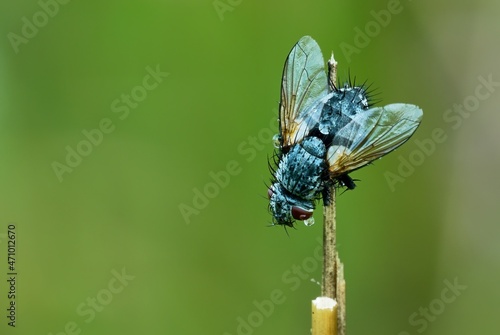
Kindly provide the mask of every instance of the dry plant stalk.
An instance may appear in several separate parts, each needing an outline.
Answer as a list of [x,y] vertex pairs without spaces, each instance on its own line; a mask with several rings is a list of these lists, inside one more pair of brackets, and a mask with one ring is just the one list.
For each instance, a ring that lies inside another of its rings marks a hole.
[[324,297],[319,297],[312,301],[312,334],[336,334],[337,327],[337,318],[338,306],[334,300],[330,298]]
[[[312,302],[312,335],[345,335],[346,328],[345,289],[345,283],[343,269],[343,265],[340,261],[336,249],[336,191],[334,186],[331,186],[329,192],[331,198],[328,205],[324,206],[323,245],[322,297],[319,297]],[[328,62],[328,68],[329,70],[328,79],[330,90],[335,88],[337,69],[337,63],[332,55]]]

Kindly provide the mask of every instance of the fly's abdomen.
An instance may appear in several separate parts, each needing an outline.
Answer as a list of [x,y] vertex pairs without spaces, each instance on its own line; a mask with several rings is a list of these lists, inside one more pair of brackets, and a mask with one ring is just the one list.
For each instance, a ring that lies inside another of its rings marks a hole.
[[322,177],[326,168],[325,158],[326,152],[325,146],[319,138],[315,137],[308,137],[301,142],[293,146],[288,153],[283,156],[278,168],[277,175],[277,181],[290,193],[302,199],[311,200],[315,198],[322,188]]

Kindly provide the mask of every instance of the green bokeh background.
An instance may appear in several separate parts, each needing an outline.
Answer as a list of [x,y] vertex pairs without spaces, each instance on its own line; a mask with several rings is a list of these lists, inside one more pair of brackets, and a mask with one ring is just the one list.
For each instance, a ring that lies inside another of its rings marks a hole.
[[[0,293],[1,334],[69,334],[73,323],[82,334],[310,334],[310,301],[320,294],[321,267],[314,255],[321,233],[321,210],[316,210],[317,224],[309,228],[300,224],[287,235],[280,227],[269,227],[265,184],[270,178],[266,160],[274,149],[268,135],[275,132],[281,73],[286,54],[302,35],[311,35],[318,41],[326,58],[334,49],[343,79],[349,71],[360,81],[366,80],[379,90],[382,103],[409,102],[424,108],[424,122],[410,142],[370,167],[352,173],[359,187],[338,197],[338,247],[346,269],[348,334],[497,334],[500,292],[499,243],[500,92],[498,86],[467,115],[451,123],[443,118],[455,104],[473,103],[480,76],[500,81],[499,3],[491,1],[402,1],[387,25],[372,33],[369,43],[350,55],[340,45],[356,45],[357,29],[373,26],[375,12],[386,9],[391,1],[220,1],[232,9],[219,15],[212,1],[74,1],[59,5],[58,12],[39,28],[37,34],[15,49],[8,37],[22,34],[23,16],[32,22],[41,5],[34,0],[0,3]],[[74,149],[86,138],[81,131],[95,129],[108,117],[115,128],[59,182],[51,164],[64,163],[68,146]],[[8,223],[17,225],[17,328],[7,327],[6,236]],[[122,119],[111,108],[113,102],[142,84],[148,66],[170,74]],[[211,173],[223,172],[231,161],[238,166],[237,172],[196,214],[184,218],[179,207],[193,205],[193,196],[212,182]],[[387,171],[397,173],[402,159],[416,158],[421,151],[414,140],[429,142],[436,127],[442,129],[447,139],[436,145],[404,180],[390,187],[386,179]],[[451,303],[440,303],[446,280],[467,286]],[[120,292],[108,295],[114,270],[134,277]],[[256,305],[267,299],[281,291],[281,301],[262,317]],[[77,311],[79,306],[96,297],[102,302],[92,318]],[[432,321],[410,324],[409,316],[431,306]],[[255,326],[237,328],[243,319]]]

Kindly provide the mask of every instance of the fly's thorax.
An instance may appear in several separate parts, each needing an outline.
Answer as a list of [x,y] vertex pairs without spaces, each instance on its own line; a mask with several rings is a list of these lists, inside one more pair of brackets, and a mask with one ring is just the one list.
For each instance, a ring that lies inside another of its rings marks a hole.
[[326,148],[322,140],[313,136],[304,138],[306,139],[290,147],[289,151],[281,156],[275,175],[275,181],[270,188],[268,192],[270,200],[270,208],[276,223],[282,225],[287,225],[291,226],[294,220],[302,220],[308,225],[313,224],[312,217],[314,206],[314,202],[319,196],[324,186],[323,178],[327,169],[326,158]]
[[308,137],[298,144],[293,145],[288,153],[282,156],[276,172],[275,179],[286,191],[300,199],[309,201],[317,198],[318,194],[322,189],[323,185],[323,177],[327,167],[326,158],[326,151],[325,146],[320,139],[313,137]]

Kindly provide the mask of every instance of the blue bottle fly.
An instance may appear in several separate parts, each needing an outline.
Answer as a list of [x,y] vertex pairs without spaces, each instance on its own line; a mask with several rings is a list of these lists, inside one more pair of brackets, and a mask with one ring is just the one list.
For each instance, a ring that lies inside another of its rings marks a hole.
[[332,185],[343,186],[352,189],[356,186],[348,173],[360,168],[394,150],[410,138],[420,123],[423,111],[415,105],[398,103],[380,107],[371,107],[365,87],[346,84],[339,89],[327,79],[324,62],[320,48],[310,36],[303,36],[292,49],[285,62],[282,80],[279,120],[280,131],[276,138],[278,143],[277,169],[270,168],[274,175],[268,194],[274,224],[293,227],[294,220],[302,220],[307,226],[314,223],[312,215],[315,207],[315,201],[322,197],[326,205],[331,200],[328,191]]

